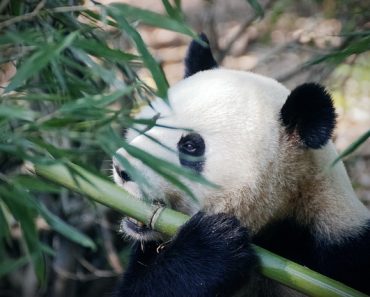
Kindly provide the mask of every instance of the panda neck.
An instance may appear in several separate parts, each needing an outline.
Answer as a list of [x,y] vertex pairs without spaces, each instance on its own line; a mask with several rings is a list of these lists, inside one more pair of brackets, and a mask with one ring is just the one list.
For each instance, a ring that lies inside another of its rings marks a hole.
[[252,235],[258,233],[264,226],[275,221],[293,217],[298,223],[306,226],[317,235],[334,240],[339,239],[349,231],[353,232],[357,225],[360,232],[366,220],[370,219],[370,213],[355,195],[342,162],[331,168],[329,167],[332,161],[336,158],[337,154],[331,143],[318,150],[296,149],[296,145],[285,142],[288,146],[281,149],[278,156],[258,178],[258,187],[246,187],[238,190],[222,191],[216,194],[212,193],[208,203],[204,206],[205,211],[213,213],[225,212],[237,217],[241,223],[249,228]]
[[287,204],[283,209],[292,209],[293,213],[283,215],[293,216],[300,222],[314,229],[313,231],[319,236],[340,240],[349,231],[353,232],[356,228],[360,231],[365,221],[370,218],[370,213],[356,196],[342,162],[337,163],[333,168],[329,166],[337,156],[337,154],[331,141],[324,148],[317,150],[307,150],[302,153],[297,155],[296,158],[300,158],[301,162],[293,162],[296,164],[304,164],[298,170],[299,176],[297,186],[292,196],[288,197]]

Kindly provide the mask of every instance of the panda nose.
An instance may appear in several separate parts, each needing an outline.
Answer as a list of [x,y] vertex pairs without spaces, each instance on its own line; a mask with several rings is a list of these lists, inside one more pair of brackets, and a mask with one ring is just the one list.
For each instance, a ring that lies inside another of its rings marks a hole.
[[132,179],[129,174],[125,171],[120,169],[119,166],[115,165],[114,166],[115,170],[120,177],[124,182],[132,181]]

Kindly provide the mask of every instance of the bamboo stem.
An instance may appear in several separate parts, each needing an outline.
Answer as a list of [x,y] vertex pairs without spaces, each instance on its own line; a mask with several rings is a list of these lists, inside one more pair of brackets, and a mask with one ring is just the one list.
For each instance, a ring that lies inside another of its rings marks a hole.
[[[99,177],[74,164],[70,164],[67,166],[60,164],[55,164],[51,165],[36,165],[29,169],[38,175],[56,183],[64,186],[69,189],[80,193],[95,201],[103,204],[133,218],[153,227],[156,230],[169,235],[174,235],[177,229],[186,222],[189,218],[188,216],[168,208],[163,208],[159,209],[135,198],[124,190],[114,184]],[[366,295],[327,277],[300,265],[276,255],[258,246],[254,246],[260,258],[261,264],[260,270],[263,275],[310,296],[340,297],[365,297]]]

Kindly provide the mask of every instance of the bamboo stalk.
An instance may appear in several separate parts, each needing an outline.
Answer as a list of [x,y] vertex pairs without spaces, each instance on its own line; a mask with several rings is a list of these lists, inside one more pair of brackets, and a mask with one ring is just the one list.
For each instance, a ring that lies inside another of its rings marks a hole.
[[[173,210],[166,208],[159,209],[135,198],[124,190],[114,184],[99,177],[74,164],[67,166],[60,164],[54,164],[52,165],[36,165],[29,169],[38,175],[72,190],[82,194],[95,201],[101,203],[126,215],[134,218],[146,224],[151,226],[156,230],[169,235],[174,235],[177,229],[186,222],[189,218],[188,216]],[[263,275],[310,296],[337,297],[337,296],[354,297],[365,297],[366,295],[338,282],[293,262],[272,253],[258,246],[254,246],[260,258],[261,264],[260,270]]]

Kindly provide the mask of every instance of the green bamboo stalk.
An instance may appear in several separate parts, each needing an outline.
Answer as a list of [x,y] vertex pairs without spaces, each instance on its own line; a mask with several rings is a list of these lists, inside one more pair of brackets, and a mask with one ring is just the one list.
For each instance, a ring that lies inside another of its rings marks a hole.
[[[124,190],[114,184],[99,177],[74,164],[70,164],[67,166],[60,164],[54,164],[52,165],[37,165],[29,167],[30,171],[34,172],[38,175],[72,190],[82,194],[95,201],[101,203],[126,215],[134,218],[146,224],[151,226],[156,230],[168,235],[174,235],[179,227],[185,223],[190,217],[173,210],[166,208],[159,209],[135,198]],[[272,253],[258,246],[254,246],[262,264],[260,270],[263,275],[298,291],[310,296],[340,297],[365,297],[366,295],[338,282],[293,262]]]

